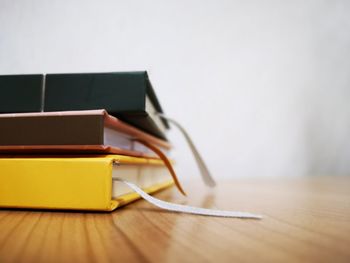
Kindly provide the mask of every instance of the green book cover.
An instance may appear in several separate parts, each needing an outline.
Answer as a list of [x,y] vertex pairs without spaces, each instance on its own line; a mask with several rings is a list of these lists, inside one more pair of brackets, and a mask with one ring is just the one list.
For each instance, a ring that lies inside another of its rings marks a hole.
[[32,74],[30,75],[0,75],[0,113],[10,113],[33,112],[40,112],[42,109],[42,99],[43,79],[43,75],[39,74]]

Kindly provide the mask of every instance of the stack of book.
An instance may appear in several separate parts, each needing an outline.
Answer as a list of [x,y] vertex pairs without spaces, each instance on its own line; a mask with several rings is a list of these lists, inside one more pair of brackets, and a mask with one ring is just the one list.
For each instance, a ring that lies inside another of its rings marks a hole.
[[173,180],[162,158],[169,164],[165,156],[169,154],[171,146],[166,137],[166,131],[169,127],[167,121],[157,114],[163,112],[152,87],[146,72],[122,72],[114,73],[63,74],[31,75],[0,75],[0,207],[19,208],[64,209],[111,211],[118,207],[137,199],[138,195],[121,182],[113,181],[115,176],[134,183],[150,194],[173,184]]

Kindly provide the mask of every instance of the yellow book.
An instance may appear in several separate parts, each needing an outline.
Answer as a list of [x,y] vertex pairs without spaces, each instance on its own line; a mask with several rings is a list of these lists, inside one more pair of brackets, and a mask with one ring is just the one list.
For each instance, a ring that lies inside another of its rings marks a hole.
[[60,209],[110,211],[139,198],[139,196],[122,183],[112,181],[112,177],[119,177],[139,185],[145,192],[152,193],[172,185],[173,181],[166,167],[161,160],[115,155],[102,155],[104,156],[54,157],[8,157],[0,158],[0,207],[17,208]]

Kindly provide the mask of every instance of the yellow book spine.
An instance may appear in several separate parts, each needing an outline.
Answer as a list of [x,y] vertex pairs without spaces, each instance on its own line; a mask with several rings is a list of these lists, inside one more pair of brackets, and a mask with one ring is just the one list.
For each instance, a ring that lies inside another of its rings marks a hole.
[[0,159],[0,207],[34,208],[65,209],[109,210],[111,205],[111,172],[113,159],[109,158],[9,158]]

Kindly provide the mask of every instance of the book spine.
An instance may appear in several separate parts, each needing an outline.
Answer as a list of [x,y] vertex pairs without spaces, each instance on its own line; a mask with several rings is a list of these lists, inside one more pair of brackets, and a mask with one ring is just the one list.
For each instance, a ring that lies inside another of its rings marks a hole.
[[77,158],[0,158],[0,207],[23,208],[67,209],[94,210],[110,210],[111,207],[112,169],[113,158]]
[[54,145],[99,145],[103,144],[103,115],[96,115],[46,116],[42,115],[34,116],[24,116],[19,115],[7,116],[1,116],[0,121],[0,145]]

